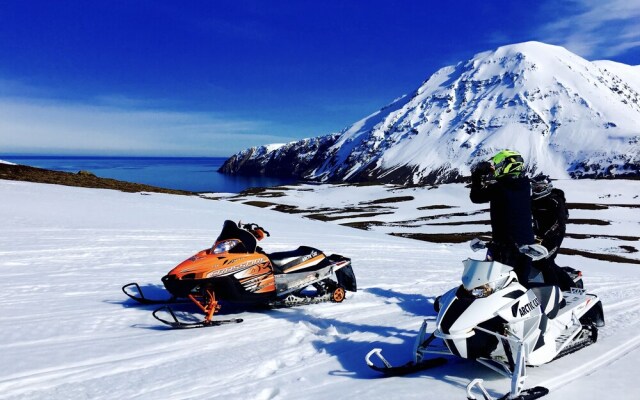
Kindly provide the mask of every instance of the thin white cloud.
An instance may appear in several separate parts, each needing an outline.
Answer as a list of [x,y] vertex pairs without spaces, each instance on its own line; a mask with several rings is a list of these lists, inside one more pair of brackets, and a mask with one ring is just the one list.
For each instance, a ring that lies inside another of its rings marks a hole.
[[225,156],[250,146],[294,140],[267,133],[276,129],[270,122],[235,119],[213,114],[149,110],[112,106],[96,106],[37,99],[6,98],[0,98],[0,153],[99,154],[163,155],[190,156]]
[[617,56],[634,49],[640,48],[640,2],[627,0],[577,0],[561,2],[552,0],[547,5],[545,12],[551,22],[542,27],[540,32],[542,41],[561,45],[573,52],[590,59],[597,58],[608,58]]

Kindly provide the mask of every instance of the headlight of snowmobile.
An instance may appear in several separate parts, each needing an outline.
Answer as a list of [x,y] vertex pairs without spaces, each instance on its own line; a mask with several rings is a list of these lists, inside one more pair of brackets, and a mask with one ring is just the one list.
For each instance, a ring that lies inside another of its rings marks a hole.
[[215,244],[212,250],[213,255],[214,254],[219,254],[227,252],[237,245],[240,242],[237,240],[227,240]]
[[471,295],[477,298],[483,298],[489,296],[492,292],[493,294],[493,288],[491,288],[490,284],[486,284],[475,288],[470,291]]
[[503,288],[509,278],[507,277],[494,282],[491,282],[475,288],[470,291],[471,295],[477,298],[482,298],[486,297],[490,295],[494,292]]

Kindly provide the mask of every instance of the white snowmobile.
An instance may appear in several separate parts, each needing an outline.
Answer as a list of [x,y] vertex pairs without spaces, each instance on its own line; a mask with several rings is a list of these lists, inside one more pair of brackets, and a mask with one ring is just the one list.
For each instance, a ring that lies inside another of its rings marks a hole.
[[[438,303],[439,308],[433,332],[427,333],[429,325],[434,319],[425,319],[416,340],[414,360],[402,366],[393,366],[382,356],[381,349],[375,348],[366,355],[366,361],[369,367],[388,375],[400,375],[438,366],[446,362],[446,358],[440,357],[427,358],[428,354],[455,356],[475,360],[501,374],[511,380],[511,391],[499,399],[534,399],[547,395],[548,389],[540,386],[525,390],[526,366],[539,366],[596,342],[599,327],[604,326],[604,316],[601,302],[596,295],[587,293],[584,289],[574,288],[567,292],[561,292],[557,286],[540,285],[527,289],[520,284],[512,267],[493,261],[466,259],[463,263],[462,285],[451,289],[440,297]],[[468,399],[475,400],[473,389],[477,387],[485,400],[496,400],[485,390],[482,379],[474,379],[467,387]],[[521,251],[535,260],[544,257],[547,252],[545,248],[539,245],[522,246]],[[384,365],[379,367],[371,360],[374,354]],[[471,247],[479,248],[483,247],[481,242],[474,240]]]

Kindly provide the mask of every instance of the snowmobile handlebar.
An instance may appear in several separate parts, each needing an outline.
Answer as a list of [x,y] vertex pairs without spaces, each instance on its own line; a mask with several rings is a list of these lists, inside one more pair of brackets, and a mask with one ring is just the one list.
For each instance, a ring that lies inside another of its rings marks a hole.
[[251,223],[247,224],[241,224],[241,228],[246,230],[253,234],[258,240],[262,240],[265,236],[268,237],[270,236],[269,232],[265,230],[265,229],[254,223]]
[[[540,260],[549,256],[549,252],[548,249],[539,243],[533,243],[535,244],[521,245],[523,246],[517,245],[516,246],[519,252],[529,257],[534,261]],[[475,252],[480,250],[487,249],[491,250],[492,242],[486,242],[478,238],[474,238],[469,244],[471,249]]]

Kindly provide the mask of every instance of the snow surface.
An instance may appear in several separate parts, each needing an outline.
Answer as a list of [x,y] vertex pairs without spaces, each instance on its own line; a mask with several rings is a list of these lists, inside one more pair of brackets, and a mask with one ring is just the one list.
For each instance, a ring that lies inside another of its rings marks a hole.
[[[382,379],[365,365],[364,356],[372,347],[381,347],[391,361],[398,364],[410,360],[414,338],[424,317],[433,316],[432,299],[458,283],[462,269],[461,260],[474,255],[465,244],[433,244],[389,236],[381,232],[364,231],[228,201],[159,194],[140,194],[0,180],[0,218],[3,228],[0,234],[0,264],[4,277],[0,283],[1,339],[0,399],[361,399],[465,399],[464,388],[472,378],[482,377],[493,396],[507,392],[508,381],[477,363],[455,359],[442,368],[404,377]],[[242,324],[183,331],[167,329],[150,316],[154,307],[136,305],[121,293],[121,285],[135,281],[158,296],[162,294],[160,278],[179,262],[212,243],[225,219],[257,222],[272,234],[262,245],[267,252],[291,249],[303,244],[351,257],[360,290],[340,304],[322,304],[288,309],[243,311],[227,307],[226,316],[240,316],[246,320]],[[636,265],[618,264],[560,255],[559,262],[581,268],[585,274],[585,286],[603,299],[606,322],[597,344],[541,367],[529,369],[528,386],[542,385],[552,389],[548,399],[636,398],[640,385],[634,375],[640,353],[640,268]],[[614,180],[567,187],[574,202],[614,193],[637,203],[638,184],[620,185]],[[439,203],[462,203],[460,186],[445,185],[431,191]],[[636,209],[623,209],[614,216],[620,221],[638,221]],[[380,193],[352,191],[351,201],[375,199]]]

